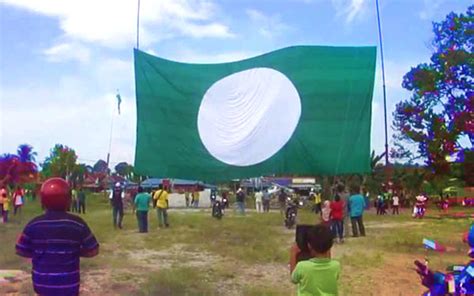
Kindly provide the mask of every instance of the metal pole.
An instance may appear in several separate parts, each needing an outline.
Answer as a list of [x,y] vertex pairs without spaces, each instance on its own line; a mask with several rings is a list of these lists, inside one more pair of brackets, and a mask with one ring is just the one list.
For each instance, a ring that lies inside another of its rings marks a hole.
[[111,123],[110,130],[109,145],[107,157],[107,166],[109,169],[110,158],[111,146],[112,144],[113,128],[115,113],[115,109],[113,109]]
[[138,0],[137,17],[137,38],[136,43],[137,41],[136,48],[139,49],[139,31],[140,15],[140,0]]
[[385,138],[385,163],[387,167],[389,164],[388,141],[388,135],[387,114],[386,92],[385,72],[384,65],[383,45],[382,36],[380,17],[379,6],[378,0],[375,0],[376,4],[377,15],[378,27],[379,42],[380,46],[381,58],[382,73],[383,89],[384,111],[384,116]]

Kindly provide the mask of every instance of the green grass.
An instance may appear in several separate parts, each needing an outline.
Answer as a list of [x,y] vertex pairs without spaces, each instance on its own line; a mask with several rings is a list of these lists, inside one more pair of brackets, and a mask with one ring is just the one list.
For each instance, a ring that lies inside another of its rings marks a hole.
[[211,285],[208,277],[204,271],[192,268],[182,267],[180,268],[176,268],[164,270],[150,276],[147,282],[141,290],[139,295],[158,295],[162,296],[169,295],[197,296],[200,295],[218,295]]
[[[279,212],[264,214],[249,213],[243,217],[235,214],[229,209],[221,221],[212,218],[209,211],[170,211],[170,229],[158,229],[156,211],[149,212],[149,234],[138,234],[135,216],[127,209],[122,230],[113,230],[108,200],[102,194],[90,194],[87,200],[87,214],[82,216],[87,222],[101,244],[100,255],[94,258],[81,260],[83,287],[88,288],[82,295],[97,295],[103,291],[120,295],[295,295],[295,288],[290,282],[287,268],[289,247],[294,238],[294,232],[283,228],[283,220]],[[333,256],[340,261],[343,269],[340,281],[341,295],[415,295],[423,291],[416,275],[411,269],[413,260],[428,257],[433,268],[443,269],[449,264],[465,262],[469,259],[465,255],[467,248],[460,240],[462,232],[467,230],[472,220],[466,219],[432,219],[414,220],[409,215],[409,210],[404,210],[400,216],[376,216],[371,212],[364,216],[368,237],[348,240],[342,245],[334,245]],[[0,268],[30,270],[30,263],[14,254],[14,245],[16,238],[28,220],[42,212],[37,202],[29,202],[24,208],[22,220],[15,218],[8,224],[0,224]],[[441,244],[451,247],[450,251],[444,254],[423,250],[422,241],[424,237],[438,240]],[[299,212],[299,222],[304,223],[316,223],[317,217],[306,209]],[[27,281],[21,287],[22,294],[31,294],[31,283]],[[437,214],[437,209],[429,209],[428,216]]]

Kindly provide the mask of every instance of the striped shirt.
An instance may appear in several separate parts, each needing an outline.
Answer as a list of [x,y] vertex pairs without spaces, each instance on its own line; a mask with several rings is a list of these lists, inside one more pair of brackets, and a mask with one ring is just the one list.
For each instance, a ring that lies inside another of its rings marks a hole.
[[30,221],[26,226],[18,239],[16,246],[16,251],[18,255],[25,257],[32,258],[32,279],[35,292],[41,295],[78,295],[80,282],[80,256],[89,256],[99,249],[99,244],[87,225],[81,218],[65,212],[48,211],[43,215],[39,216]]

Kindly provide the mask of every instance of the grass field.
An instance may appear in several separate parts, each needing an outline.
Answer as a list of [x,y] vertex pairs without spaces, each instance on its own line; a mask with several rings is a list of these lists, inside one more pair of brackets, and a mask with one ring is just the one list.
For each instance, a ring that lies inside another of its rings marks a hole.
[[[294,238],[294,231],[283,228],[281,214],[277,211],[266,214],[249,213],[244,217],[238,216],[229,211],[221,221],[211,218],[209,210],[170,210],[170,229],[158,229],[156,212],[149,212],[149,234],[138,234],[135,216],[128,210],[124,217],[124,230],[114,230],[112,226],[111,211],[107,202],[102,195],[89,195],[88,200],[88,212],[83,216],[97,237],[101,245],[100,255],[94,258],[81,260],[82,276],[81,295],[286,295],[295,295],[295,286],[290,283],[288,268],[288,250]],[[368,235],[363,238],[348,238],[344,244],[333,246],[333,257],[341,261],[340,295],[418,295],[424,290],[413,270],[413,261],[428,256],[432,268],[443,269],[450,264],[467,262],[467,246],[461,242],[461,234],[467,230],[472,221],[465,219],[433,219],[439,213],[434,209],[430,209],[426,218],[422,220],[413,220],[409,215],[409,210],[404,210],[400,216],[377,216],[370,210],[364,217]],[[19,269],[29,272],[30,264],[24,259],[14,255],[14,243],[25,223],[32,217],[41,212],[38,203],[30,202],[25,206],[22,220],[17,217],[10,224],[0,224],[0,269]],[[24,280],[14,284],[0,286],[0,294],[21,295],[33,295],[30,278],[26,275]],[[448,252],[442,254],[424,250],[422,243],[423,237],[432,238],[449,247]],[[299,212],[299,222],[304,223],[315,223],[316,217],[306,209]]]

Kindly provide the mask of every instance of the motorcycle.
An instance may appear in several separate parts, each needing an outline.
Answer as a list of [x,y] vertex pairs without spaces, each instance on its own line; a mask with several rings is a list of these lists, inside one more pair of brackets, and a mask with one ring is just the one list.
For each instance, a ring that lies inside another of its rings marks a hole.
[[426,212],[426,207],[427,197],[423,196],[417,196],[416,198],[416,202],[413,209],[413,218],[423,218]]
[[303,202],[301,201],[297,198],[292,199],[291,197],[287,197],[286,205],[285,220],[285,226],[289,229],[290,229],[296,224],[296,220],[298,208],[303,206]]
[[222,199],[222,203],[223,209],[229,208],[229,201],[227,197],[228,196],[223,196]]
[[469,232],[464,235],[463,241],[468,244],[471,249],[468,256],[472,257],[469,263],[465,265],[455,265],[449,266],[446,270],[446,274],[438,271],[434,272],[428,268],[428,262],[426,259],[424,263],[417,260],[414,263],[416,267],[415,271],[420,276],[422,285],[430,289],[424,293],[423,296],[439,296],[450,295],[454,296],[469,295],[474,295],[474,275],[472,271],[474,268],[474,262],[472,259],[474,256],[474,226],[472,226]]
[[211,206],[212,208],[217,199],[217,192],[213,190],[212,192],[211,190],[210,199]]
[[221,219],[223,215],[223,208],[224,206],[222,202],[218,200],[217,200],[213,203],[212,208],[212,217],[213,217],[217,219]]

